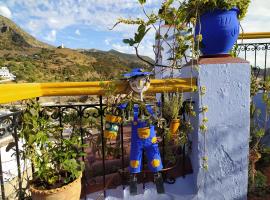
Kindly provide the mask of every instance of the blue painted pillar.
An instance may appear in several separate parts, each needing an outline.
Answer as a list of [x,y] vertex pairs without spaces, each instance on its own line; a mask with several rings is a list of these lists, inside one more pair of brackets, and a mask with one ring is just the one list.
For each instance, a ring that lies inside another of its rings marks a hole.
[[[203,200],[232,200],[234,199],[241,200],[247,199],[248,175],[249,130],[250,126],[250,64],[241,59],[227,57],[225,58],[204,58],[200,59],[197,73],[199,92],[193,96],[196,103],[195,107],[198,113],[197,117],[193,120],[194,132],[191,137],[192,143],[192,153],[191,157],[194,174],[194,183],[198,199]],[[205,117],[209,120],[206,124],[207,128],[205,132],[199,128]],[[208,111],[203,114],[202,110],[206,107]],[[204,170],[204,165],[207,165],[208,169]],[[201,92],[202,87],[205,91]]]
[[[179,77],[186,78],[191,76],[198,78],[198,88],[205,88],[205,93],[203,96],[200,91],[193,93],[184,93],[184,99],[191,98],[195,102],[194,106],[197,116],[192,118],[191,121],[194,129],[193,133],[189,137],[192,143],[192,150],[190,155],[193,171],[194,195],[191,199],[183,194],[183,199],[188,200],[247,200],[248,176],[248,163],[249,141],[250,117],[250,64],[246,61],[239,58],[223,57],[221,58],[201,58],[197,69],[188,65],[180,70],[174,70],[174,77]],[[156,77],[161,78],[167,77],[172,74],[170,70],[163,69],[156,66]],[[205,117],[208,119],[206,133],[199,128]],[[202,109],[206,106],[208,111],[203,114]],[[203,167],[207,163],[207,171]],[[203,161],[206,156],[207,161]]]

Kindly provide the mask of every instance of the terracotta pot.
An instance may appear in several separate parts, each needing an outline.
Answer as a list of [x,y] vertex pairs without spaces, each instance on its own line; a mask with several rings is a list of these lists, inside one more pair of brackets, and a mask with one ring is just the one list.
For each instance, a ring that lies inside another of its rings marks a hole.
[[43,190],[35,189],[31,184],[30,187],[30,191],[32,196],[32,200],[75,200],[80,200],[81,188],[81,179],[82,175],[80,175],[80,177],[75,180],[67,185],[63,186],[59,188],[47,190]]
[[116,139],[118,132],[119,128],[119,124],[122,122],[122,118],[118,116],[110,115],[106,115],[105,118],[106,122],[105,124],[104,137],[108,139]]
[[169,130],[170,128],[170,132],[172,135],[176,135],[178,131],[180,124],[180,119],[173,119],[170,123]]

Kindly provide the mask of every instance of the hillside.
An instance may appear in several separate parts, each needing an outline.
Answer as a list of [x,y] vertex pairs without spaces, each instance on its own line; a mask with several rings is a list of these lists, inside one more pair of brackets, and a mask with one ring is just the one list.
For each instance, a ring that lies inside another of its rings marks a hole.
[[115,78],[124,72],[128,71],[132,68],[137,67],[142,67],[147,68],[150,67],[133,55],[121,53],[114,50],[107,51],[93,50],[77,50],[65,48],[60,49],[39,41],[29,34],[24,31],[10,20],[4,17],[0,16],[0,67],[7,66],[11,72],[15,74],[18,82],[42,82],[65,81],[85,81],[111,79]]
[[9,19],[0,15],[0,49],[18,49],[28,47],[48,48],[49,48],[53,47],[49,45],[44,43],[37,40],[22,29]]
[[[97,73],[105,75],[106,77],[110,76],[112,77],[116,77],[121,75],[121,72],[125,72],[130,70],[132,68],[145,68],[145,69],[149,68],[149,65],[148,65],[137,58],[136,55],[122,53],[114,50],[107,51],[89,50],[80,51],[87,56],[93,57],[97,60],[93,64],[94,69]],[[146,58],[149,60],[153,62],[150,58]]]

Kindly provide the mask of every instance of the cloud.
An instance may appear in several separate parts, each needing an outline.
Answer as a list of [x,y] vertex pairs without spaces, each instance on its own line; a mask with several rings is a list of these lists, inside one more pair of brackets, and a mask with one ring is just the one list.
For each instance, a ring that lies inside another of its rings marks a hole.
[[114,43],[113,45],[112,43],[112,48],[118,51],[123,53],[127,53],[134,54],[135,52],[133,48],[129,46],[119,43]]
[[7,6],[3,5],[0,5],[0,15],[2,15],[3,16],[11,19],[12,18],[12,14],[10,10]]
[[265,28],[270,27],[270,23],[269,18],[270,18],[270,14],[269,9],[270,11],[270,6],[269,1],[261,0],[253,0],[255,1],[251,1],[248,12],[246,16],[242,22],[242,25],[245,32],[264,32],[269,31]]
[[[25,0],[21,1],[17,0],[8,0],[4,6],[0,6],[0,13],[3,13],[3,7],[7,15],[11,15],[9,8],[12,10],[12,17],[20,20],[20,25],[25,28],[33,34],[38,36],[43,35],[49,31],[47,30],[54,30],[54,32],[51,31],[46,37],[46,41],[55,41],[56,37],[56,33],[68,27],[81,25],[93,30],[107,32],[111,32],[109,29],[117,22],[118,17],[130,18],[145,17],[137,0],[60,0],[54,1],[32,0]],[[270,27],[270,11],[270,5],[268,1],[264,0],[252,0],[250,6],[247,17],[241,22],[245,32],[257,32],[268,31],[265,27]],[[118,40],[113,40],[103,39],[104,45],[111,46],[117,50],[124,52],[131,53],[133,52],[131,48],[120,42],[121,39],[132,37],[137,27],[135,26],[120,25],[115,28],[112,31],[120,35]],[[141,54],[147,54],[153,58],[152,47],[154,40],[155,31],[151,30],[145,40],[142,44],[140,50]],[[151,0],[147,0],[145,7],[149,14],[152,10],[157,11],[163,1]],[[79,31],[75,30],[75,34],[78,35]]]
[[[120,39],[132,37],[138,26],[119,25],[111,31],[110,28],[116,23],[118,18],[122,17],[127,18],[145,17],[142,11],[139,3],[135,0],[79,0],[60,0],[56,1],[28,0],[21,1],[15,0],[10,0],[6,3],[9,7],[14,8],[16,19],[20,19],[20,25],[28,30],[32,34],[41,38],[49,30],[53,30],[43,38],[48,41],[52,42],[56,40],[56,32],[58,32],[69,27],[81,25],[88,28],[96,31],[111,32],[115,32],[118,34],[118,38],[115,42],[115,47],[123,52],[131,52],[129,47],[124,48],[125,45],[120,43]],[[151,11],[159,6],[161,2],[160,1],[148,0],[145,6],[146,10]],[[111,40],[104,40],[104,44],[108,46],[113,44]],[[75,30],[75,34],[80,36],[80,31]],[[153,39],[155,35],[151,33],[149,37]]]
[[50,42],[55,42],[56,38],[56,34],[57,34],[56,30],[51,30],[47,36],[45,37],[45,41],[46,40]]
[[[151,58],[153,58],[155,57],[153,49],[153,44],[151,40],[144,40],[139,47],[138,51],[139,55],[142,55],[147,56]],[[113,43],[112,46],[112,48],[120,52],[124,53],[135,54],[135,50],[134,48],[122,43]]]
[[[20,7],[21,9],[16,10],[16,16],[24,18],[26,22],[28,17],[29,18],[33,17],[41,22],[41,24],[45,24],[49,28],[57,30],[62,29],[77,24],[81,24],[88,25],[97,30],[102,30],[106,31],[113,26],[119,17],[136,17],[143,16],[140,6],[138,2],[134,0],[79,0],[81,1],[73,0],[60,0],[56,1],[28,0],[21,1],[15,0],[10,0],[6,3],[12,6]],[[154,8],[161,3],[157,1],[153,1],[151,0],[146,4],[146,8]]]
[[112,40],[111,38],[106,38],[104,41],[104,42],[106,45],[110,45]]
[[81,34],[79,29],[78,28],[75,32],[76,35],[80,36],[80,34]]

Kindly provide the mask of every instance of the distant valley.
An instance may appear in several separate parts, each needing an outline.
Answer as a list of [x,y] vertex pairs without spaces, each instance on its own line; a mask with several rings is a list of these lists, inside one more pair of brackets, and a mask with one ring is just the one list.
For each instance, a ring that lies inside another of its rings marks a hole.
[[[102,51],[94,49],[87,50],[81,49],[78,50],[65,48],[58,48],[39,41],[27,33],[10,20],[0,15],[0,67],[7,67],[16,77],[16,82],[43,82],[66,81],[88,81],[110,79],[119,77],[124,72],[128,71],[132,68],[140,67],[148,69],[149,65],[137,58],[136,55],[122,53],[114,50],[106,51]],[[154,62],[149,57],[143,57],[149,61]]]

